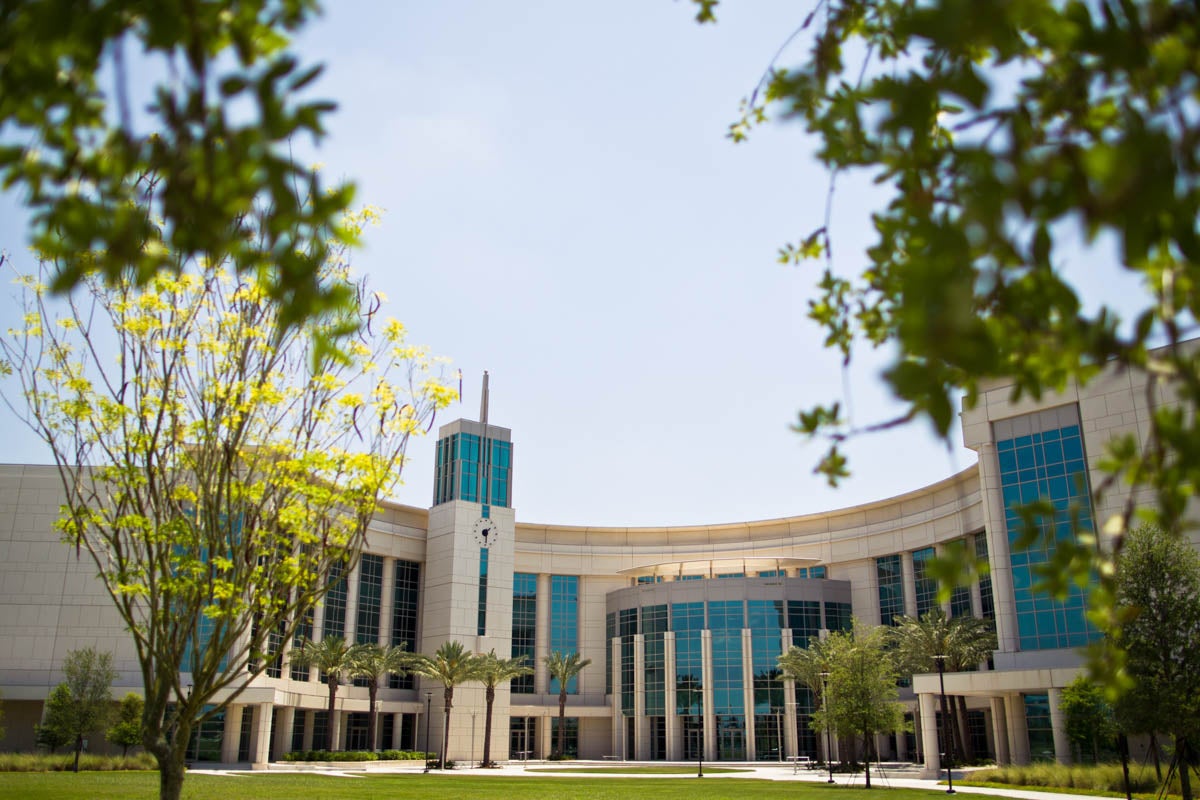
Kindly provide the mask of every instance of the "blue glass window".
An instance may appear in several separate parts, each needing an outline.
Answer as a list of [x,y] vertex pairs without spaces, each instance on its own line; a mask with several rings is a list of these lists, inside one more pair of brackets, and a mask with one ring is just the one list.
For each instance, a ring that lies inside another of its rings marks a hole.
[[788,617],[788,627],[791,631],[792,645],[802,648],[807,648],[810,642],[819,638],[819,632],[821,628],[821,622],[820,603],[815,601],[788,601],[787,605]]
[[322,637],[327,638],[333,636],[345,638],[345,630],[347,595],[347,583],[343,565],[336,562],[330,572],[329,580],[330,588],[324,599],[324,615],[322,631]]
[[664,634],[668,627],[667,605],[642,606],[641,613],[641,628],[644,639],[645,699],[645,714],[649,716],[660,716],[665,714],[665,647]]
[[[420,567],[419,563],[397,559],[395,563],[392,618],[391,645],[396,646],[404,645],[408,652],[417,652],[417,637]],[[395,689],[412,689],[414,685],[413,677],[409,675],[399,677],[392,675],[389,679],[389,687]]]
[[900,555],[896,554],[876,559],[879,599],[879,605],[881,625],[896,625],[896,618],[904,615],[904,607],[903,580]]
[[359,572],[359,599],[356,626],[356,642],[361,643],[378,643],[380,624],[383,578],[383,556],[365,554],[361,556]]
[[918,620],[937,607],[937,582],[929,577],[928,570],[929,563],[936,555],[933,547],[917,550],[912,553],[914,580],[914,590]]
[[705,610],[702,602],[672,604],[671,609],[671,630],[675,633],[676,667],[676,713],[681,716],[692,716],[701,715],[703,708],[703,660],[701,640],[701,632],[705,626]]
[[[537,575],[528,573],[514,573],[512,627],[512,658],[526,656],[526,664],[532,666],[535,662],[536,636],[536,611]],[[510,687],[513,694],[530,694],[535,692],[534,675],[525,675],[512,679]]]
[[[434,505],[458,499],[470,502],[478,502],[508,508],[511,504],[512,446],[510,442],[488,438],[488,460],[482,460],[480,436],[458,432],[437,441]],[[490,473],[490,491],[486,500],[481,496],[480,485],[482,477]]]
[[831,631],[849,631],[852,627],[852,608],[850,603],[830,602],[824,602],[825,628]]
[[[550,612],[550,651],[567,655],[578,652],[579,584],[579,576],[567,576],[555,575],[550,578],[551,603]],[[552,679],[550,683],[550,694],[558,694],[560,690],[557,680]],[[568,693],[577,693],[577,678],[573,678],[568,685]]]
[[477,635],[486,636],[486,628],[487,616],[486,612],[489,559],[489,549],[480,547],[480,562],[478,590]]
[[718,719],[718,756],[725,761],[745,757],[745,718],[741,631],[745,626],[744,601],[710,601],[708,605],[709,625],[712,643],[712,681],[713,713]]

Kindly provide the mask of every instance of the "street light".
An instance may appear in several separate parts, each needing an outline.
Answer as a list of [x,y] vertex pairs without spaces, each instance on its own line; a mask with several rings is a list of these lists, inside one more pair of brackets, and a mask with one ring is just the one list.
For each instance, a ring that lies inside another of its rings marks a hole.
[[943,653],[932,656],[937,664],[941,696],[940,701],[944,731],[946,771],[948,784],[947,794],[955,794],[952,779],[951,765],[953,750],[953,743],[950,739],[948,707],[944,683],[944,663],[947,656]]
[[429,755],[428,746],[430,739],[431,700],[432,696],[432,691],[426,691],[425,694],[427,702],[427,706],[425,740],[425,773],[429,773]]
[[835,783],[833,776],[832,765],[831,721],[828,703],[828,680],[830,673],[826,671],[820,673],[823,687],[822,702],[826,718],[826,756],[829,775],[827,783],[831,784]]

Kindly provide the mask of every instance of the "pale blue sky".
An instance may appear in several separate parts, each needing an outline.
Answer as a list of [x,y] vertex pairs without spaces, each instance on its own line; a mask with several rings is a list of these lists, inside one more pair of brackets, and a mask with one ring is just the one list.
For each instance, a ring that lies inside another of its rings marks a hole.
[[[329,65],[315,92],[340,102],[328,137],[315,156],[330,176],[357,180],[360,200],[386,211],[354,262],[391,300],[389,311],[409,325],[412,341],[426,344],[465,372],[465,398],[438,422],[478,415],[480,375],[491,370],[491,422],[512,428],[515,451],[514,502],[519,520],[563,524],[652,525],[732,522],[823,511],[913,490],[975,463],[955,432],[948,447],[922,425],[851,443],[853,478],[835,492],[810,473],[822,449],[787,430],[798,409],[842,396],[844,378],[836,356],[822,351],[820,332],[803,315],[820,267],[786,268],[774,262],[776,248],[821,224],[828,178],[811,157],[813,143],[797,125],[771,125],[736,147],[724,134],[776,49],[807,13],[806,6],[765,0],[723,3],[720,25],[699,27],[691,3],[668,0],[610,0],[604,3],[532,2],[330,2],[324,18],[307,29],[300,46],[307,57]],[[872,238],[865,212],[875,202],[867,182],[845,177],[839,184],[834,223],[839,267],[856,268]],[[847,374],[855,422],[867,425],[895,414],[876,376],[881,361],[863,360]],[[432,437],[415,445],[398,500],[423,507],[432,500]],[[22,222],[10,196],[0,204],[0,248],[24,258]],[[11,427],[1,460],[45,462],[48,456],[32,437]]]

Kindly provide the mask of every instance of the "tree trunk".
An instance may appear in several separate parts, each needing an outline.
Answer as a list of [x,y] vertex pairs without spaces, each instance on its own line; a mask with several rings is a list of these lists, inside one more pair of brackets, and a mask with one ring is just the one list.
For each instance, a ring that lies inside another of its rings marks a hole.
[[335,713],[335,704],[338,685],[337,680],[331,672],[327,681],[329,689],[329,695],[328,710],[327,714],[326,749],[332,752],[337,749],[336,736]]
[[371,680],[368,685],[369,699],[369,703],[368,722],[369,726],[368,733],[368,750],[374,753],[377,749],[377,718],[376,703],[378,688],[378,680]]
[[1131,788],[1129,778],[1129,753],[1128,740],[1125,732],[1118,733],[1118,748],[1121,761],[1123,777],[1123,784],[1126,796],[1126,800],[1132,800]]
[[1192,800],[1192,790],[1190,780],[1190,745],[1186,737],[1176,737],[1176,756],[1177,768],[1180,778],[1182,800]]
[[565,758],[565,707],[567,700],[566,686],[565,682],[560,682],[563,688],[559,696],[559,721],[557,741],[557,754],[559,758]]
[[160,787],[158,800],[180,800],[185,772],[186,747],[190,739],[191,726],[180,725],[176,730],[168,733],[166,743],[162,741],[151,743],[143,739],[145,749],[154,755],[158,763]]
[[486,706],[485,711],[485,731],[483,741],[483,755],[482,766],[487,767],[492,766],[490,754],[493,712],[493,707],[495,696],[495,686],[488,686],[485,691]]
[[973,762],[975,755],[969,734],[968,715],[965,696],[956,697],[958,709],[958,715],[956,720],[958,724],[960,753],[962,754],[962,763]]
[[439,755],[439,769],[444,771],[446,763],[446,752],[448,748],[448,744],[450,725],[450,720],[453,696],[453,687],[446,687],[444,694],[445,705],[444,716],[444,724],[443,741],[441,751]]
[[869,731],[864,730],[864,759],[865,763],[864,767],[865,787],[867,790],[871,789],[871,777],[870,768],[872,757],[872,748],[874,737]]
[[1160,756],[1160,750],[1156,734],[1152,732],[1150,735],[1150,747],[1153,754],[1156,773],[1156,779],[1160,785],[1163,779]]
[[83,743],[83,738],[82,734],[77,734],[74,745],[74,756],[73,771],[77,774],[79,771],[79,765]]

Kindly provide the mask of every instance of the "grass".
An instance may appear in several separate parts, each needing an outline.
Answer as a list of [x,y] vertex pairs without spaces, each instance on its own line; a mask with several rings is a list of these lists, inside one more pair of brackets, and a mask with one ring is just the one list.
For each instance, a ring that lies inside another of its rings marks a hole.
[[[1077,765],[1063,765],[1052,763],[1035,764],[998,767],[970,772],[969,778],[957,782],[966,785],[1009,788],[1015,786],[1034,788],[1050,788],[1100,796],[1125,796],[1121,764]],[[1133,793],[1150,798],[1157,797],[1159,783],[1152,767],[1130,764],[1130,783]],[[1170,794],[1181,795],[1177,777],[1170,789]]]
[[[632,778],[618,779],[444,775],[385,775],[348,778],[311,774],[219,776],[190,773],[184,781],[184,800],[207,800],[216,796],[224,800],[391,800],[400,796],[408,800],[445,800],[448,796],[465,800],[495,800],[496,796],[520,797],[524,800],[619,800],[645,795],[660,800],[796,800],[800,798],[827,798],[831,800],[878,800],[880,791],[820,784],[731,778]],[[157,796],[157,773],[7,773],[0,775],[0,800],[154,800]],[[887,800],[933,800],[944,795],[944,790],[887,789]]]

